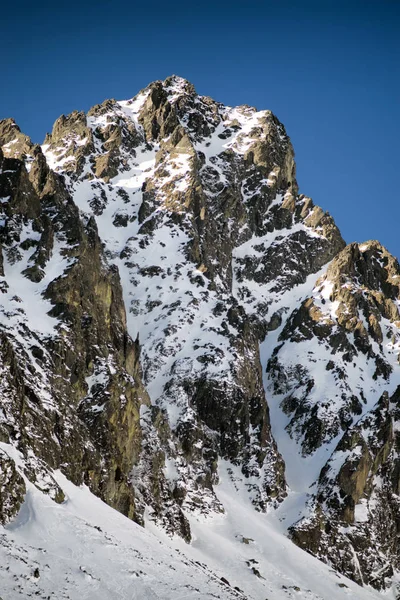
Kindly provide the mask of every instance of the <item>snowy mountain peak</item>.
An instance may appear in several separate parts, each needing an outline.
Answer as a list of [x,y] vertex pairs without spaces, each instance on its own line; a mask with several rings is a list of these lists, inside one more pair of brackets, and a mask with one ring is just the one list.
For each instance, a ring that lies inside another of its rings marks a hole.
[[[128,101],[107,100],[84,113],[76,111],[57,120],[41,148],[32,145],[11,120],[0,122],[1,273],[0,324],[2,368],[0,438],[5,443],[0,464],[0,517],[4,524],[15,518],[21,506],[36,506],[42,493],[62,507],[74,486],[83,484],[113,508],[164,538],[191,542],[189,554],[211,562],[226,580],[223,564],[234,573],[234,556],[240,555],[244,592],[238,582],[221,597],[294,597],[296,585],[281,566],[291,584],[279,588],[267,569],[278,569],[268,545],[257,534],[257,527],[285,548],[297,570],[302,552],[282,537],[288,533],[298,545],[356,581],[382,589],[395,584],[398,566],[398,465],[397,448],[400,335],[400,269],[397,261],[376,241],[346,246],[331,216],[298,191],[293,147],[283,125],[270,111],[244,106],[232,108],[198,94],[187,80],[175,76],[151,84]],[[391,512],[384,542],[375,525],[387,504]],[[304,593],[310,600],[324,597],[317,574]],[[212,549],[221,534],[229,557],[226,563]],[[355,598],[377,597],[347,582]],[[327,570],[309,556],[310,569],[326,574]],[[326,598],[340,597],[333,582]],[[250,534],[240,528],[247,522]],[[67,516],[76,524],[74,511]]]
[[187,80],[181,77],[175,75],[171,75],[162,82],[163,87],[167,91],[168,95],[175,98],[184,94],[195,94],[195,90],[193,85]]

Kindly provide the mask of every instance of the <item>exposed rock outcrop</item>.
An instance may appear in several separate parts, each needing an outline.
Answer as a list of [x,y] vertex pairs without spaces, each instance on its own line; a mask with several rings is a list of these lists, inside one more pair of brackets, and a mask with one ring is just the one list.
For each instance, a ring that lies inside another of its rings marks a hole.
[[[140,449],[140,405],[150,403],[141,381],[138,359],[140,351],[127,334],[125,312],[118,271],[106,265],[94,220],[83,221],[61,178],[49,169],[39,147],[27,171],[24,160],[2,158],[0,182],[4,223],[0,235],[6,266],[2,288],[2,415],[0,430],[3,441],[14,444],[25,458],[26,471],[41,489],[55,490],[51,482],[51,469],[60,467],[71,480],[78,484],[84,481],[111,505],[134,518],[134,494],[128,483],[129,475]],[[63,493],[56,489],[54,498]],[[18,289],[22,297],[14,295]]]
[[399,416],[400,387],[391,398],[384,393],[374,409],[346,432],[319,477],[318,489],[312,502],[312,516],[303,519],[292,527],[291,534],[293,541],[316,556],[329,561],[335,568],[360,584],[368,584],[383,590],[391,584],[391,579],[399,563],[400,513],[399,490],[399,434],[396,426]]

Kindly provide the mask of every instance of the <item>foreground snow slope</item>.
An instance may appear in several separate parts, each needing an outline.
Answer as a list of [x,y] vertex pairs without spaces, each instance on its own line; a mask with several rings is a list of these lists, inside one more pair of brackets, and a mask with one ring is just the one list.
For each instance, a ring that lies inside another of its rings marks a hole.
[[[24,503],[16,519],[0,531],[0,592],[3,600],[34,597],[79,600],[204,600],[213,598],[254,600],[300,598],[312,600],[341,600],[347,598],[365,600],[383,598],[377,592],[357,586],[293,545],[280,531],[279,521],[257,514],[247,499],[240,471],[233,472],[227,463],[221,466],[221,482],[216,491],[226,507],[226,513],[204,521],[193,519],[191,523],[195,537],[190,547],[179,538],[167,538],[164,532],[151,523],[152,533],[140,527],[98,499],[84,486],[80,488],[73,485],[59,471],[55,476],[67,497],[59,506],[26,480],[27,492]],[[11,452],[18,462],[19,458],[11,448],[2,443],[3,452]],[[223,576],[230,585],[222,581]]]

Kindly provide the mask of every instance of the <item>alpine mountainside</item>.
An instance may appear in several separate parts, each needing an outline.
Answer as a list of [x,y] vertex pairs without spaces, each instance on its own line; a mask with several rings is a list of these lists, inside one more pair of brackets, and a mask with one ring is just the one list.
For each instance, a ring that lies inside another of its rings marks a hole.
[[[381,590],[394,586],[400,567],[400,266],[378,241],[346,245],[331,216],[297,190],[293,147],[283,125],[270,111],[244,106],[233,108],[197,94],[190,82],[175,76],[153,83],[129,101],[107,100],[88,111],[60,117],[41,147],[32,143],[11,118],[0,122],[0,337],[1,380],[0,385],[0,521],[5,525],[13,520],[33,489],[48,495],[51,502],[65,503],[64,481],[86,486],[102,500],[136,522],[183,538],[187,542],[200,538],[195,523],[225,516],[228,503],[218,491],[221,478],[229,479],[233,492],[250,501],[260,525],[275,515],[293,542],[357,583]],[[249,562],[249,566],[262,585],[263,572]]]

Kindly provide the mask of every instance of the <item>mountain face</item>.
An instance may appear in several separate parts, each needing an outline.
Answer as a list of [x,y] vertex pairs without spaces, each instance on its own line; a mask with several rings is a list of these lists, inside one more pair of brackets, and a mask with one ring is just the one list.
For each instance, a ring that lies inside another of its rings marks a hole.
[[279,515],[292,542],[359,584],[382,590],[392,586],[400,567],[400,361],[400,266],[378,241],[346,245],[331,216],[297,190],[293,147],[283,126],[272,113],[247,106],[228,107],[196,93],[191,83],[175,76],[153,83],[129,101],[108,100],[88,111],[60,117],[41,147],[32,143],[11,119],[0,121],[0,334],[1,388],[0,419],[0,523],[7,524],[15,518],[32,486],[61,505],[66,497],[58,471],[76,486],[84,484],[105,502],[134,521],[192,541],[195,521],[215,519],[227,511],[218,489],[223,464],[228,466],[223,475],[248,499],[261,523],[270,515]]

